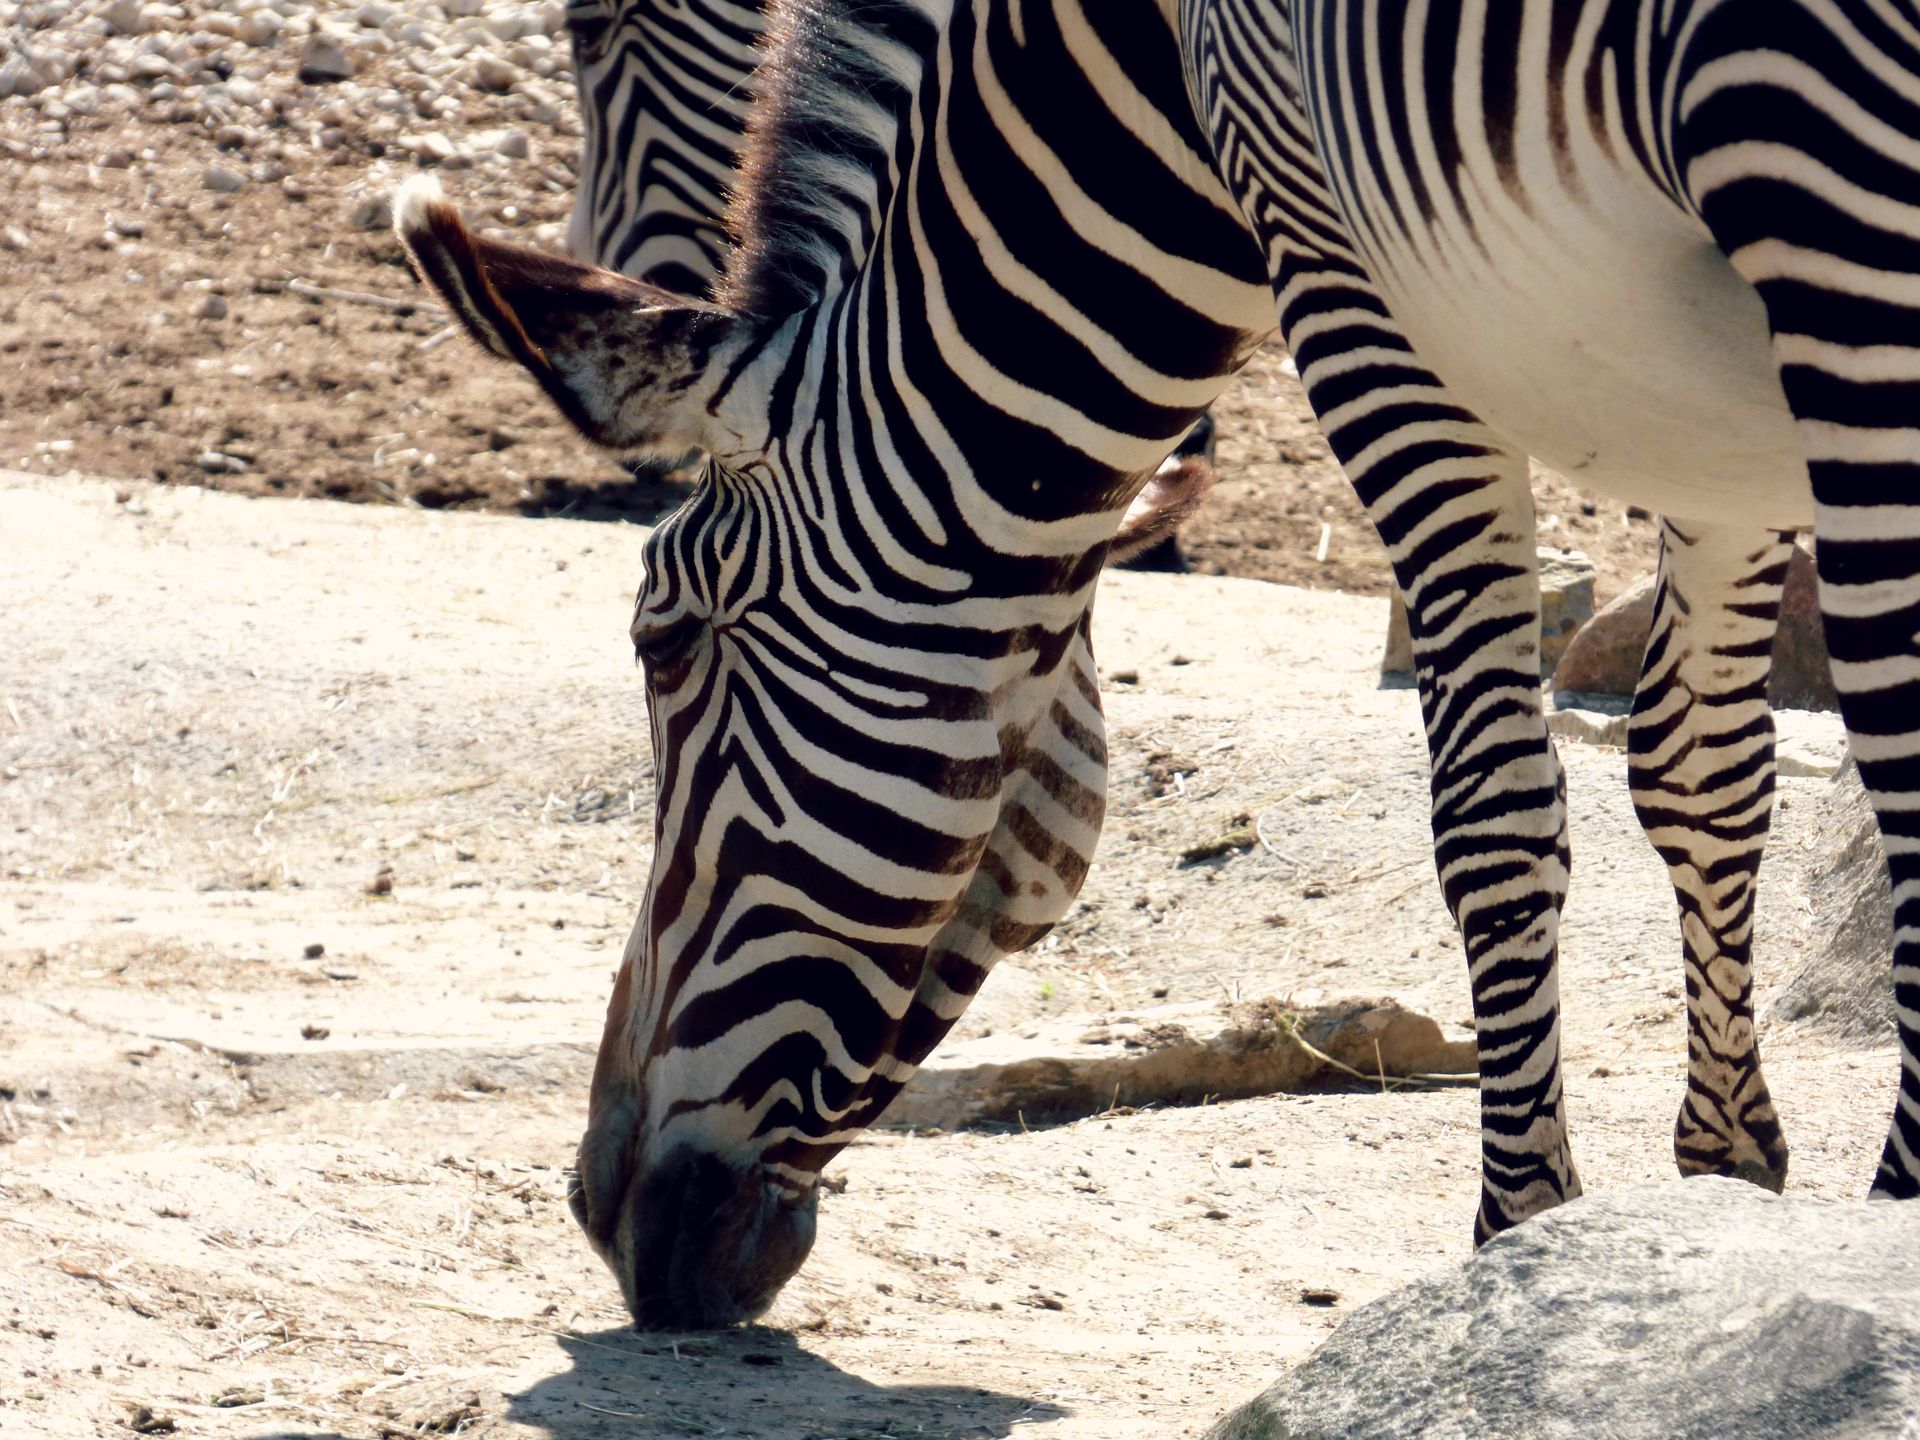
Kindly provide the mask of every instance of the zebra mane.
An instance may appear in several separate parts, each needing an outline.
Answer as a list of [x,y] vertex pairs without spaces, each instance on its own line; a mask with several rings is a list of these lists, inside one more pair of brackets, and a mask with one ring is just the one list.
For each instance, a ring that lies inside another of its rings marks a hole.
[[891,195],[890,163],[900,123],[913,99],[942,22],[914,0],[772,0],[756,102],[727,219],[735,246],[717,295],[728,307],[767,319],[792,314],[848,280],[864,259]]

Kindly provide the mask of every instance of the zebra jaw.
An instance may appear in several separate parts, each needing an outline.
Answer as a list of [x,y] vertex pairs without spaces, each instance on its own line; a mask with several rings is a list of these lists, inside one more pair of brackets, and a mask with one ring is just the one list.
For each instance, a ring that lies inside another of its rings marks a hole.
[[400,185],[391,202],[395,232],[416,275],[437,293],[461,327],[490,354],[523,365],[586,439],[628,455],[674,457],[695,450],[731,455],[747,443],[710,378],[729,372],[728,358],[752,342],[754,326],[740,317],[596,266],[519,244],[475,236],[432,176],[417,175]]

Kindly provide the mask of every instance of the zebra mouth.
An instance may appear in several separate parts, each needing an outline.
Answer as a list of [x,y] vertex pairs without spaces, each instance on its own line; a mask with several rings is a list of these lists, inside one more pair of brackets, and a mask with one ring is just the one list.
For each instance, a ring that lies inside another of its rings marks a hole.
[[773,1186],[757,1167],[741,1169],[712,1154],[681,1152],[641,1174],[632,1174],[610,1213],[587,1194],[583,1175],[570,1178],[568,1199],[575,1216],[617,1279],[636,1328],[647,1330],[717,1329],[749,1320],[764,1312],[809,1254],[815,1235],[815,1191],[795,1195]]

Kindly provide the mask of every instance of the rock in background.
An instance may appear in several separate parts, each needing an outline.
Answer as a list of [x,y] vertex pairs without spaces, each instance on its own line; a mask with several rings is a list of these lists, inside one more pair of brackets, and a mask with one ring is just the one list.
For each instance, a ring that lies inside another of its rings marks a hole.
[[[1635,584],[1588,621],[1571,640],[1553,673],[1553,690],[1623,696],[1634,694],[1652,616],[1657,577],[1649,575]],[[1774,652],[1769,697],[1777,708],[1837,710],[1819,609],[1817,579],[1811,553],[1796,547],[1789,569]]]
[[1779,1198],[1730,1179],[1700,1178],[1587,1198],[1537,1218],[1490,1242],[1474,1258],[1359,1310],[1305,1363],[1208,1433],[1208,1440],[1383,1440],[1387,1437],[1496,1437],[1500,1440],[1718,1440],[1722,1437],[1851,1437],[1911,1435],[1920,1412],[1920,1206]]
[[1776,995],[1766,1015],[1774,1023],[1803,1024],[1842,1044],[1866,1046],[1894,1043],[1894,1010],[1890,979],[1891,897],[1882,841],[1855,764],[1849,761],[1833,781],[1810,853],[1814,856],[1808,879],[1820,945]]

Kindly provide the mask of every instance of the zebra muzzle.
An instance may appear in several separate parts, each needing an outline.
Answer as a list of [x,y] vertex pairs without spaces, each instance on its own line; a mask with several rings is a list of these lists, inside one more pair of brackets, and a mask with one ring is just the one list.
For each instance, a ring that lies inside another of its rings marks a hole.
[[629,1172],[618,1198],[588,1194],[585,1175],[577,1176],[568,1196],[575,1214],[618,1281],[637,1328],[649,1330],[718,1328],[750,1320],[764,1311],[806,1259],[815,1238],[815,1191],[796,1195],[771,1183],[760,1166],[740,1167],[713,1153],[680,1150],[640,1173]]

